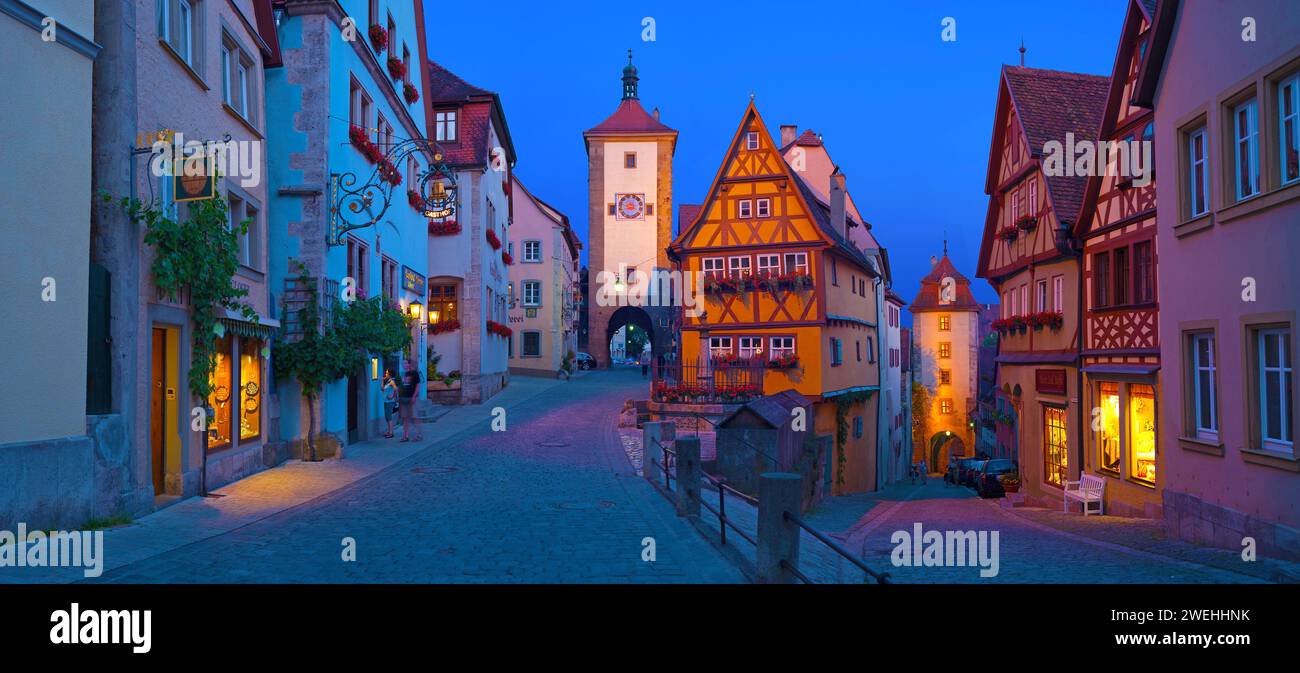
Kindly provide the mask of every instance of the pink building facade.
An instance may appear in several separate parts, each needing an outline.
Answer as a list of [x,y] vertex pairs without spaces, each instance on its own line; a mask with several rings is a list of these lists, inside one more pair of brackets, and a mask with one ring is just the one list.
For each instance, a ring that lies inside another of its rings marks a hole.
[[1300,559],[1300,462],[1295,443],[1295,417],[1300,414],[1292,370],[1297,350],[1297,308],[1300,304],[1300,271],[1293,258],[1300,245],[1300,162],[1300,14],[1286,2],[1254,3],[1247,22],[1240,7],[1227,3],[1159,2],[1133,103],[1154,109],[1156,178],[1159,197],[1157,232],[1162,402],[1159,449],[1164,453],[1163,514],[1171,537],[1241,550],[1252,543],[1260,554]]

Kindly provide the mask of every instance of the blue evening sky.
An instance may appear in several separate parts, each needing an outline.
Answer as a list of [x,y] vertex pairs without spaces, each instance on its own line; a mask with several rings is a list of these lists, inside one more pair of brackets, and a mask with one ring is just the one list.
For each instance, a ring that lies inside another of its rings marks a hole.
[[[640,100],[647,110],[660,107],[662,121],[680,132],[674,163],[674,208],[703,199],[751,93],[774,138],[783,123],[820,133],[845,174],[856,204],[890,254],[896,291],[910,302],[947,232],[951,259],[971,279],[977,300],[997,301],[987,283],[973,277],[988,198],[983,191],[1000,65],[1018,63],[1020,39],[1025,38],[1027,66],[1109,75],[1126,7],[1126,0],[1023,0],[805,3],[696,1],[692,2],[512,3],[451,2],[426,4],[430,56],[472,84],[500,92],[518,155],[516,171],[531,191],[566,213],[585,242],[587,230],[587,165],[581,133],[611,114],[619,102],[621,70],[632,47],[640,78]],[[656,41],[641,41],[643,16],[656,19]],[[956,42],[941,41],[943,18],[956,19]]]

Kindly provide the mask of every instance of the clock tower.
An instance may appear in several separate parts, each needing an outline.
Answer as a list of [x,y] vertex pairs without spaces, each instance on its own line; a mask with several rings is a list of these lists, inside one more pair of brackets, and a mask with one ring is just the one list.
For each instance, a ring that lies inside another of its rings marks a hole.
[[601,306],[600,283],[603,273],[626,285],[632,272],[651,273],[655,268],[670,269],[666,252],[672,237],[672,161],[678,132],[659,122],[658,108],[648,114],[639,101],[637,68],[633,65],[631,49],[622,74],[622,99],[612,115],[583,134],[588,158],[589,206],[588,349],[601,365],[609,365],[609,343],[615,332],[627,324],[648,331],[657,355],[671,342],[669,310],[652,307]]

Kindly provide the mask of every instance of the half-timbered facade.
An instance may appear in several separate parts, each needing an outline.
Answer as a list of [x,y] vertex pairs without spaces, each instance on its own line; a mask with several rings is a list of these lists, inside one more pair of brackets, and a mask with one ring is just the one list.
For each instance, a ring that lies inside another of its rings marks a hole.
[[880,271],[848,239],[843,175],[833,176],[829,202],[822,200],[788,167],[752,102],[747,108],[704,202],[668,249],[679,271],[705,276],[704,314],[698,317],[684,315],[681,333],[681,361],[713,367],[762,362],[762,393],[768,395],[793,388],[814,401],[816,433],[836,437],[834,455],[828,459],[828,479],[835,494],[871,490],[875,484],[879,375],[877,309],[873,283]]
[[1004,65],[1000,82],[985,190],[990,199],[983,236],[977,275],[988,280],[1001,297],[1001,316],[995,326],[1001,334],[998,358],[998,384],[1012,402],[1019,421],[1019,466],[1026,496],[1032,500],[1060,502],[1064,481],[1079,478],[1078,451],[1081,426],[1078,368],[1078,244],[1072,233],[1082,204],[1087,180],[1046,162],[1055,142],[1063,146],[1095,138],[1107,92],[1107,77]]
[[1074,232],[1084,244],[1082,275],[1085,310],[1081,353],[1083,406],[1095,416],[1084,433],[1083,469],[1107,479],[1105,511],[1121,515],[1159,517],[1161,454],[1157,443],[1160,353],[1156,272],[1156,190],[1151,163],[1154,128],[1152,110],[1131,103],[1136,77],[1144,56],[1154,3],[1130,0],[1122,31],[1099,135],[1107,144],[1107,157],[1098,156],[1097,175],[1090,176],[1082,212]]

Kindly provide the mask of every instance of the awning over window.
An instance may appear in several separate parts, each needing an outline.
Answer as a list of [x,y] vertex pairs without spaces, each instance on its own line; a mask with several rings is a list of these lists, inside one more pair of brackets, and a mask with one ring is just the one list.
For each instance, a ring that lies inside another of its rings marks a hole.
[[251,322],[245,319],[241,314],[225,308],[225,316],[218,316],[218,320],[229,332],[239,336],[260,338],[269,340],[273,338],[280,328],[280,321],[259,315],[256,322]]

